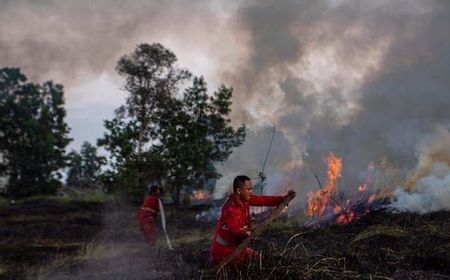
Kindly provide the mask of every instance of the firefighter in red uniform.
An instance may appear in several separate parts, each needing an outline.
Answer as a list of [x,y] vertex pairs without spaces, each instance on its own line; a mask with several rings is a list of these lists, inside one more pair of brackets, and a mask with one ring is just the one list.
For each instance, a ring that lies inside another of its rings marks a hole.
[[[285,196],[260,196],[252,195],[252,186],[251,179],[243,174],[235,178],[233,184],[233,193],[229,195],[222,208],[221,214],[218,221],[210,249],[210,257],[213,265],[217,265],[236,249],[243,240],[251,234],[251,219],[249,211],[249,206],[277,206],[284,200]],[[229,265],[237,265],[252,257],[257,257],[260,253],[247,246],[234,259],[229,262]],[[295,196],[295,191],[289,191],[286,196]]]
[[155,246],[156,236],[156,231],[157,215],[159,211],[159,198],[162,193],[162,188],[155,185],[150,188],[149,195],[145,197],[145,198],[140,208],[138,216],[140,228],[146,240],[151,246]]

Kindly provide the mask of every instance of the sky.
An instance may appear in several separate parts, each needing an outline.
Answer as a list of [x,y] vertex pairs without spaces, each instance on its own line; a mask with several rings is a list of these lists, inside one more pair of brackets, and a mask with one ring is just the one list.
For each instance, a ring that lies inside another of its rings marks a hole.
[[[50,80],[63,84],[65,88],[67,119],[74,140],[69,149],[78,149],[83,141],[94,143],[103,133],[103,120],[112,118],[114,109],[122,104],[126,95],[121,89],[124,82],[116,73],[115,66],[120,57],[133,51],[139,43],[160,43],[178,55],[178,65],[206,78],[211,93],[221,84],[233,87],[234,91],[231,117],[234,125],[247,124],[248,138],[219,169],[224,176],[217,184],[215,195],[220,196],[229,191],[233,176],[244,173],[254,178],[263,165],[272,134],[272,124],[277,128],[265,171],[268,175],[267,193],[282,193],[289,187],[298,191],[300,204],[308,191],[317,189],[315,174],[326,181],[326,157],[331,151],[343,160],[340,190],[351,190],[370,175],[373,189],[394,192],[398,198],[398,208],[425,212],[431,209],[450,209],[450,182],[448,178],[450,159],[450,78],[450,2],[443,0],[352,1],[348,0],[274,1],[170,0],[164,1],[136,0],[130,1],[108,0],[0,0],[0,67],[20,67],[29,80],[39,82]],[[375,166],[376,172],[367,172],[367,166]],[[447,198],[434,205],[438,198]]]

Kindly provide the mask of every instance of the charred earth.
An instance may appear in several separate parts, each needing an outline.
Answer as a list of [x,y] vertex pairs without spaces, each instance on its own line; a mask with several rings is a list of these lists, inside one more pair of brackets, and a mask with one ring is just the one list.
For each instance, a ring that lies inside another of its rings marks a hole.
[[0,278],[5,279],[212,279],[220,278],[239,279],[450,279],[450,211],[436,212],[424,215],[405,213],[395,213],[384,210],[374,211],[355,221],[345,224],[332,224],[314,228],[305,226],[305,221],[298,217],[290,218],[284,217],[272,223],[262,236],[253,242],[253,246],[262,251],[263,258],[240,267],[213,272],[208,265],[208,250],[215,222],[199,222],[194,219],[200,210],[170,206],[166,209],[168,229],[175,251],[168,250],[160,231],[157,249],[148,247],[142,239],[136,223],[136,208],[115,202],[70,204],[42,201],[0,208]]

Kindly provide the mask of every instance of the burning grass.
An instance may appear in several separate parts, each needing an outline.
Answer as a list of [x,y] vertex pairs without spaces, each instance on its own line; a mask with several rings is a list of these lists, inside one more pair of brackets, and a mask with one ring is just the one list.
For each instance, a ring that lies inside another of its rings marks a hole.
[[253,262],[243,267],[218,274],[219,278],[240,279],[351,279],[359,278],[364,279],[450,279],[450,212],[440,212],[421,216],[416,214],[397,214],[384,211],[377,211],[366,216],[355,222],[346,225],[336,224],[316,229],[303,227],[289,226],[281,230],[278,226],[277,230],[270,229],[259,241],[255,242],[255,246],[263,252],[263,260]]

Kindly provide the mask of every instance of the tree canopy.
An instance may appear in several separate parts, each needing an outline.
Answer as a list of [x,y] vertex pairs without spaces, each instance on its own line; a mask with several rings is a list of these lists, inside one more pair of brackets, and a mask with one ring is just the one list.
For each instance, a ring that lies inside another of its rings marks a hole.
[[80,153],[74,150],[70,152],[68,156],[69,160],[68,164],[69,168],[67,174],[67,185],[72,186],[84,188],[92,188],[99,187],[101,184],[102,172],[101,168],[106,162],[106,158],[97,154],[97,147],[93,145],[88,142],[84,142],[81,147]]
[[1,68],[0,73],[0,152],[4,160],[0,163],[0,176],[6,176],[8,180],[6,193],[10,197],[24,197],[37,194],[50,194],[55,192],[60,183],[61,175],[59,171],[66,165],[65,148],[71,140],[68,136],[69,129],[65,121],[66,112],[64,106],[64,95],[62,85],[47,81],[41,85],[28,82],[26,76],[17,68]]
[[168,189],[177,203],[182,186],[190,188],[201,188],[208,179],[220,177],[213,165],[227,159],[233,148],[241,144],[245,138],[245,125],[233,129],[229,116],[233,89],[222,85],[212,95],[208,94],[207,85],[203,77],[193,77],[188,70],[179,68],[176,64],[177,59],[174,53],[159,44],[140,44],[131,54],[123,56],[118,63],[116,71],[125,78],[125,89],[128,94],[125,105],[118,108],[113,119],[105,121],[105,127],[107,131],[97,143],[106,149],[111,155],[110,162],[113,167],[110,172],[114,179],[114,185],[131,197],[139,200],[149,182],[158,182]]

